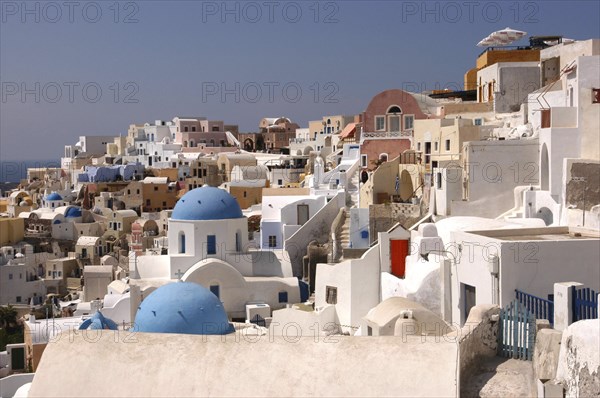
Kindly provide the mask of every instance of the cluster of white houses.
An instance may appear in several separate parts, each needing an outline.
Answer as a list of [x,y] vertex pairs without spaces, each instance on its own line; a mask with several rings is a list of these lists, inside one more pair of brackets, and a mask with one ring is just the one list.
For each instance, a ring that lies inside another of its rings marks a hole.
[[[288,338],[291,324],[298,336],[338,336],[347,351],[367,352],[388,348],[399,356],[422,355],[403,379],[436,371],[440,381],[431,384],[430,395],[456,394],[456,353],[452,347],[414,344],[392,349],[376,336],[400,335],[407,325],[465,325],[473,308],[491,304],[503,308],[514,300],[516,290],[551,301],[556,283],[575,281],[600,291],[600,39],[591,39],[541,48],[489,49],[477,57],[476,66],[465,74],[465,90],[416,94],[392,88],[374,96],[363,113],[355,116],[326,116],[302,129],[286,117],[261,119],[258,133],[240,133],[237,127],[202,117],[175,117],[172,121],[130,126],[126,136],[82,136],[75,145],[67,146],[59,168],[29,169],[27,180],[0,202],[0,304],[10,304],[26,316],[27,342],[8,346],[12,356],[23,355],[22,368],[41,372],[28,387],[34,396],[48,390],[60,395],[60,387],[49,387],[50,380],[64,380],[41,355],[53,335],[70,328],[118,328],[125,331],[172,334],[140,337],[141,345],[159,344],[177,334],[226,334],[242,330],[251,335],[273,334],[277,339],[265,359],[279,364],[283,356],[295,355],[277,338]],[[222,370],[217,359],[229,355],[249,355],[253,347],[222,344],[213,350],[210,365]],[[220,385],[223,379],[217,376],[198,392],[231,395],[240,392]],[[64,350],[81,350],[81,343],[48,350],[55,360],[65,360]],[[40,310],[47,303],[54,314],[52,334]],[[170,391],[184,395],[198,393],[186,382]],[[105,354],[98,354],[98,366],[119,369]],[[451,368],[432,359],[436,354],[455,363]],[[357,362],[333,347],[326,353]],[[177,349],[198,344],[193,340],[180,340]],[[320,349],[303,344],[308,358]],[[259,390],[257,383],[248,379],[249,394]],[[19,371],[15,361],[5,368]],[[322,389],[329,382],[318,376]],[[150,368],[149,377],[162,371]],[[361,341],[353,336],[374,336]],[[122,348],[133,356],[135,348]],[[83,365],[91,374],[97,368]]]

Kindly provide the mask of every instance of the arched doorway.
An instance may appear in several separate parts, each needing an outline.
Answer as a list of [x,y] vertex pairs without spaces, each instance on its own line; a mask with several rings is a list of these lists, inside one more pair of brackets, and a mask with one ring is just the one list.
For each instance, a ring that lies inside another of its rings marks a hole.
[[246,138],[248,139],[244,140],[244,149],[247,151],[253,151],[254,149],[254,141],[250,138]]
[[535,218],[539,218],[543,220],[546,226],[552,225],[553,221],[553,214],[551,210],[546,207],[543,207],[539,209],[535,215]]

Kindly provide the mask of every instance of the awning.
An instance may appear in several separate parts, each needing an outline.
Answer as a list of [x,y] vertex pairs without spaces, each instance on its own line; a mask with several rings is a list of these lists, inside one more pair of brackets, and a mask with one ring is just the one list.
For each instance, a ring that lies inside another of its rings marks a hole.
[[349,123],[342,131],[339,135],[339,139],[344,139],[349,137],[353,137],[355,136],[356,126],[357,123]]

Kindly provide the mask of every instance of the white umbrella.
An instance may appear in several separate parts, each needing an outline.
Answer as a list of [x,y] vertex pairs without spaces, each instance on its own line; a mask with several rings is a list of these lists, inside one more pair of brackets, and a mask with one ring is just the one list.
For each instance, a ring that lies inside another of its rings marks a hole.
[[476,45],[480,47],[485,47],[494,45],[494,40],[488,36],[482,40]]
[[502,46],[507,45],[513,42],[518,40],[527,34],[527,32],[512,29],[508,27],[507,28],[493,32],[487,37],[478,43],[478,46]]

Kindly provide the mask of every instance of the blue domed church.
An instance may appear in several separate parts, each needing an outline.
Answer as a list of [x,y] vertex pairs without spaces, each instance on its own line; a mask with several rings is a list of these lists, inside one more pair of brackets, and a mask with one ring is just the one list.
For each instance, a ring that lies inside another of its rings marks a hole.
[[220,335],[233,332],[234,328],[229,322],[228,317],[220,300],[209,290],[198,284],[189,282],[179,282],[162,286],[150,294],[139,306],[135,319],[134,330],[140,332],[215,335]]
[[174,275],[180,270],[186,270],[201,259],[215,258],[226,261],[227,254],[241,253],[248,245],[248,226],[247,219],[243,215],[237,200],[226,191],[218,188],[208,186],[195,189],[185,194],[175,205],[169,224],[168,236],[169,254],[171,258],[171,267]]

